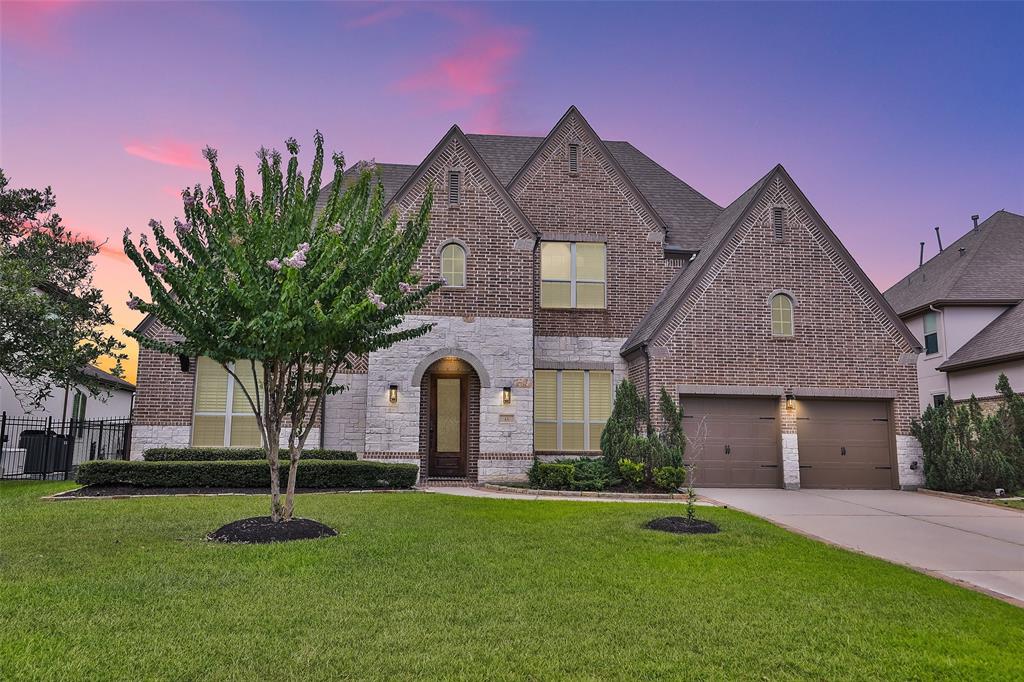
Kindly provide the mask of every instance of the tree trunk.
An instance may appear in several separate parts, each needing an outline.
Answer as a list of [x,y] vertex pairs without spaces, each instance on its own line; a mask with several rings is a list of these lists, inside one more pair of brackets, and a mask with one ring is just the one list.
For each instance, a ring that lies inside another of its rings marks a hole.
[[293,425],[293,429],[289,439],[289,470],[284,510],[284,520],[288,521],[292,519],[294,504],[294,498],[297,475],[297,466],[306,438],[302,437],[296,443],[294,435],[296,429]]
[[281,503],[279,467],[279,429],[269,425],[266,430],[268,455],[267,459],[270,472],[271,506],[271,520],[279,523],[283,518],[283,507]]

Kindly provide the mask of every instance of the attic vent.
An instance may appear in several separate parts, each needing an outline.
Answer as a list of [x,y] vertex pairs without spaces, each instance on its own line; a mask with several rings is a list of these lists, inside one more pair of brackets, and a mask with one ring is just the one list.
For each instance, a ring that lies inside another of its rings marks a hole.
[[449,171],[448,180],[448,196],[449,204],[459,204],[461,197],[461,171],[453,170]]
[[569,171],[572,175],[578,173],[579,149],[579,144],[573,143],[568,145]]
[[784,241],[785,235],[785,221],[784,208],[780,207],[774,207],[772,211],[772,217],[773,237],[774,241],[779,242]]

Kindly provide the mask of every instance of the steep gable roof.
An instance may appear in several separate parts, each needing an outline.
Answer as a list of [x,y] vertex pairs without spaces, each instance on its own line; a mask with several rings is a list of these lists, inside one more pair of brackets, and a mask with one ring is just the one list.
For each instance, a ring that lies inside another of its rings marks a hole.
[[710,268],[731,238],[743,223],[749,212],[772,181],[777,178],[790,188],[797,200],[809,214],[827,242],[835,251],[860,286],[911,348],[919,350],[920,344],[852,257],[780,163],[753,185],[725,209],[712,224],[707,240],[700,252],[668,285],[622,347],[622,354],[629,353],[655,338],[667,325],[675,312],[691,293],[701,278]]
[[[389,202],[417,168],[417,166],[405,164],[375,163],[378,181],[383,186],[385,202]],[[315,212],[318,216],[325,206],[329,197],[329,191],[334,178],[322,187],[315,208]],[[343,181],[345,188],[356,181],[360,172],[360,167],[357,163],[344,172]]]
[[909,274],[885,293],[885,297],[901,316],[907,316],[933,305],[956,303],[969,304],[990,303],[1012,304],[1024,300],[1024,216],[1002,210],[996,212],[976,228],[969,231],[924,264]]
[[949,371],[997,363],[1017,358],[1024,358],[1024,304],[1018,304],[1004,312],[963,345],[937,368],[941,371]]
[[502,135],[466,134],[467,138],[506,188],[516,174],[533,155],[545,138],[538,137]]

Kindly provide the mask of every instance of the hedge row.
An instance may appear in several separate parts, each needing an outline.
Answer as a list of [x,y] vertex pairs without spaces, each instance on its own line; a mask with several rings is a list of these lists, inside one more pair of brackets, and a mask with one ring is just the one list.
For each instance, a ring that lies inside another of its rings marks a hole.
[[[144,461],[97,460],[83,463],[79,466],[76,480],[83,485],[124,485],[140,487],[170,487],[199,488],[206,487],[251,488],[269,487],[270,481],[269,471],[265,462],[245,461],[207,461],[203,462],[175,461],[160,462]],[[300,460],[297,472],[297,488],[338,488],[359,489],[412,488],[416,482],[418,471],[417,465],[360,461],[328,461],[312,460]],[[287,479],[287,465],[281,467],[283,487]]]
[[[225,461],[266,460],[266,452],[261,448],[188,447],[184,448],[154,448],[146,450],[143,454],[143,458],[147,461]],[[316,449],[305,449],[302,454],[302,459],[333,460],[356,460],[358,456],[354,452],[342,450]],[[283,449],[281,455],[282,459],[287,459],[287,450]]]

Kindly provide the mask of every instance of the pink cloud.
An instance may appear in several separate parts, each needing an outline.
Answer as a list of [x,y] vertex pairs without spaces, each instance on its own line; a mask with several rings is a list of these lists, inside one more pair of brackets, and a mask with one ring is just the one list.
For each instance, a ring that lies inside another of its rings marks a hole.
[[6,41],[23,45],[31,48],[50,52],[66,49],[67,45],[60,37],[60,28],[66,21],[67,16],[83,6],[78,1],[58,1],[38,0],[33,2],[3,2],[0,26],[0,38]]
[[199,146],[177,140],[165,139],[154,143],[138,141],[132,141],[125,145],[124,150],[128,154],[157,163],[174,166],[193,169],[203,169],[203,161],[199,151]]

